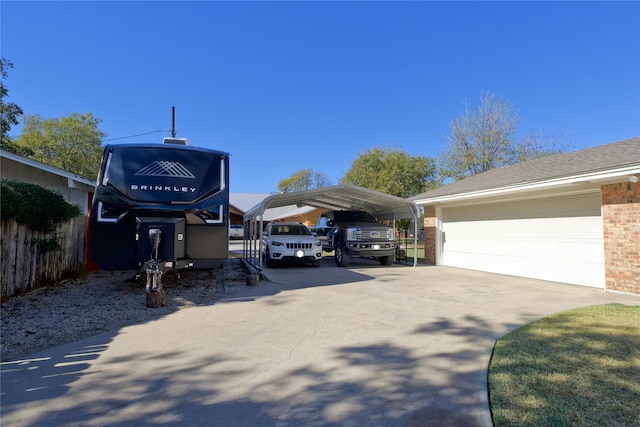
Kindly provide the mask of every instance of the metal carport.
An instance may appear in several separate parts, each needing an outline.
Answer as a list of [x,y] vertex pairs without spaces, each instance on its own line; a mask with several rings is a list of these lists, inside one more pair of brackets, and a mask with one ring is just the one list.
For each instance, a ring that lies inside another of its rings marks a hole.
[[[344,184],[322,188],[271,195],[245,213],[243,219],[245,231],[249,234],[243,248],[243,255],[246,260],[261,270],[262,266],[262,234],[265,211],[269,209],[287,206],[308,206],[330,210],[361,210],[369,212],[382,221],[389,220],[395,227],[395,220],[404,219],[412,219],[414,226],[414,248],[417,248],[419,208],[413,201],[356,186],[349,184]],[[414,266],[417,266],[417,249],[414,253]]]

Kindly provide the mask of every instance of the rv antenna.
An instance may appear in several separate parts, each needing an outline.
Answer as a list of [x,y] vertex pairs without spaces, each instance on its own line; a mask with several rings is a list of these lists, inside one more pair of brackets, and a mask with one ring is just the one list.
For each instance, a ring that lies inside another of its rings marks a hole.
[[171,134],[174,139],[176,137],[175,120],[175,106],[172,106],[172,123]]

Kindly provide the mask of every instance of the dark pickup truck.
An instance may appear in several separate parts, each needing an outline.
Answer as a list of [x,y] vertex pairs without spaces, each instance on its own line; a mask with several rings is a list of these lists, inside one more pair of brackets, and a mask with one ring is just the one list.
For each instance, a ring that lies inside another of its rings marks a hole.
[[391,265],[394,261],[396,247],[393,228],[380,222],[373,216],[367,212],[355,210],[325,211],[319,219],[316,227],[309,227],[321,241],[325,252],[335,251],[335,261],[337,266],[342,267],[348,266],[351,257],[370,257],[377,258],[382,265]]

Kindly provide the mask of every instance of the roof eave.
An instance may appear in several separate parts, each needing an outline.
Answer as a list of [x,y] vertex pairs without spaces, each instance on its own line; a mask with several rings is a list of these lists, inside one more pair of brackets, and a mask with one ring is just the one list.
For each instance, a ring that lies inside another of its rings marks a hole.
[[485,198],[500,196],[512,196],[522,193],[529,193],[533,191],[556,189],[564,187],[571,188],[578,184],[596,184],[601,185],[610,183],[623,182],[627,180],[634,175],[640,174],[640,164],[634,164],[618,168],[601,171],[589,172],[562,177],[544,180],[518,183],[511,185],[453,194],[447,194],[439,196],[414,200],[417,205],[434,205],[465,201],[470,201]]
[[0,156],[31,167],[68,179],[68,188],[81,188],[76,184],[82,184],[91,187],[95,187],[95,181],[91,180],[88,178],[51,165],[46,164],[30,158],[16,154],[12,152],[4,150],[0,150]]

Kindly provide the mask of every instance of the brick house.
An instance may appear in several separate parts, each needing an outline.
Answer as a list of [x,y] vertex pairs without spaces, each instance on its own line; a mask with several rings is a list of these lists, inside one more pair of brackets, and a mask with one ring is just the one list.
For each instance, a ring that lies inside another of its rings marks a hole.
[[428,264],[451,266],[600,288],[610,291],[640,294],[640,137],[538,159],[492,170],[413,197],[414,202],[424,207],[425,259]]

